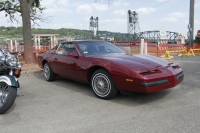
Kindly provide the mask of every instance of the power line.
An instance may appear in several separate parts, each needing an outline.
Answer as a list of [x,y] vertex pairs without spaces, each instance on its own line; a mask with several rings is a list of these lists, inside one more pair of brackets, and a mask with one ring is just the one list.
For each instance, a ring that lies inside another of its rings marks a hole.
[[152,7],[153,8],[159,6],[168,2],[172,0],[168,0],[166,1],[165,1],[159,4]]
[[[154,8],[164,4],[172,0],[168,0],[166,1],[165,1],[159,4],[152,7],[149,8]],[[98,26],[101,26],[106,25],[117,21],[118,20],[115,20],[101,25]],[[128,17],[122,17],[124,18],[120,18],[123,19]],[[137,13],[143,12],[144,11],[141,11]]]

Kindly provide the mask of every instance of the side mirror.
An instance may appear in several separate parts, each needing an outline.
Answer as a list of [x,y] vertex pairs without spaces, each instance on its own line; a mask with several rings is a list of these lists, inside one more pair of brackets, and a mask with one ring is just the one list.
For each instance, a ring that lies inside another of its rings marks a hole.
[[67,55],[70,56],[74,57],[77,58],[80,56],[76,53],[78,52],[71,52]]

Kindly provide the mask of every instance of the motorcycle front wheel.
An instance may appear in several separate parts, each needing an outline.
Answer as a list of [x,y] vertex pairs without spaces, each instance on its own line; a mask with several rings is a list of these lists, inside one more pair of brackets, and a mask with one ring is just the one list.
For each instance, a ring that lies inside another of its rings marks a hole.
[[0,114],[2,114],[9,110],[13,104],[16,98],[17,94],[17,88],[9,86],[8,84],[4,82],[0,82]]

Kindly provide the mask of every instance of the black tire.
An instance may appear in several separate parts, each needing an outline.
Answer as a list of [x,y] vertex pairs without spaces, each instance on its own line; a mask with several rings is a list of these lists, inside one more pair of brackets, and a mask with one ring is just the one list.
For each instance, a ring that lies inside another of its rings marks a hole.
[[17,94],[17,88],[13,87],[12,87],[8,85],[4,82],[0,82],[0,114],[2,114],[9,110],[13,104],[16,98]]
[[44,76],[47,81],[54,81],[56,78],[56,76],[50,67],[50,65],[46,62],[44,65],[43,72]]
[[113,81],[112,78],[108,72],[102,69],[98,69],[100,70],[96,70],[92,75],[91,82],[90,81],[91,85],[91,86],[95,95],[100,98],[103,99],[110,99],[116,96],[118,92],[118,90],[115,86]]

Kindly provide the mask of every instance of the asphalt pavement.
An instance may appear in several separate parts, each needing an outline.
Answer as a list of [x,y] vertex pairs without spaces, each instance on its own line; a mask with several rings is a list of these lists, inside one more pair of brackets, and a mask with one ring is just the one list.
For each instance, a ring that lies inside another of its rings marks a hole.
[[11,109],[5,114],[0,116],[0,132],[3,133],[199,133],[200,129],[200,84],[200,56],[193,57],[174,57],[173,62],[178,64],[183,68],[185,76],[184,81],[176,87],[154,93],[148,94],[135,93],[129,96],[125,95],[118,95],[115,99],[107,100],[98,99],[93,93],[89,85],[80,83],[62,78],[57,78],[57,80],[53,82],[46,82],[41,71],[33,71],[29,73],[23,73],[19,79],[21,87],[18,92],[20,96],[16,98],[15,102]]

